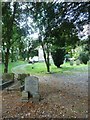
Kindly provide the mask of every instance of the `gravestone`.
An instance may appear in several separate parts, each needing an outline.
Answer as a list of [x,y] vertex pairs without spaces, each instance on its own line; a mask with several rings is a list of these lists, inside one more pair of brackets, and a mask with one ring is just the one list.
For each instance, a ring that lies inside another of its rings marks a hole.
[[28,95],[33,97],[31,98],[33,102],[35,102],[39,101],[40,98],[39,93],[39,82],[38,78],[33,76],[28,76],[30,77],[26,77],[25,80],[25,91],[29,93],[30,94]]
[[70,65],[73,66],[74,62],[74,60],[70,60]]
[[28,102],[28,92],[24,91],[22,93],[22,101],[24,102]]
[[76,61],[76,65],[80,65],[80,60],[78,58]]
[[3,73],[2,78],[2,80],[6,81],[10,81],[10,80],[14,81],[14,73]]

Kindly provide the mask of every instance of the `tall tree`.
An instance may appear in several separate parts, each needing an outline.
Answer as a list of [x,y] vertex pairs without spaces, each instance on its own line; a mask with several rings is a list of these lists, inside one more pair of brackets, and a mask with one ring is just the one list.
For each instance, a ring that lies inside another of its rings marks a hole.
[[[52,29],[53,29],[59,25],[62,21],[64,17],[65,13],[64,12],[66,8],[62,7],[64,6],[61,7],[62,4],[58,3],[58,4],[53,2],[51,3],[41,2],[39,3],[32,3],[32,6],[33,8],[30,13],[32,14],[32,17],[34,21],[36,24],[36,26],[39,30],[39,40],[41,44],[43,51],[45,61],[47,69],[47,72],[50,72],[50,67],[49,58],[51,43],[52,37],[50,36]],[[57,23],[57,21],[60,22],[60,23]]]
[[59,67],[60,67],[61,64],[63,64],[65,53],[67,49],[68,46],[72,46],[70,47],[74,49],[76,45],[76,44],[79,40],[78,36],[77,35],[77,31],[73,23],[72,23],[68,21],[63,21],[63,23],[59,26],[51,31],[51,37],[55,38],[51,41],[53,47],[51,48],[53,48],[51,54],[52,52],[52,57],[56,66]]
[[5,49],[5,53],[4,66],[5,64],[4,72],[7,73],[8,71],[8,65],[10,52],[10,48],[12,44],[12,37],[13,33],[12,35],[13,31],[13,28],[15,16],[16,10],[16,3],[13,4],[13,9],[12,11],[10,2],[6,3],[2,3],[2,41],[3,49]]
[[[63,27],[61,27],[61,24],[63,24],[63,21],[65,21],[68,20],[70,22],[74,23],[74,25],[76,26],[79,32],[80,30],[82,30],[82,27],[84,25],[84,23],[88,24],[89,20],[89,11],[88,12],[90,5],[89,3],[66,3],[65,1],[64,3],[57,3],[57,2],[46,3],[46,2],[36,2],[35,4],[34,2],[30,3],[29,2],[28,3],[26,2],[24,3],[22,2],[22,3],[15,3],[12,6],[11,3],[8,2],[8,3],[2,3],[2,28],[3,28],[2,37],[3,40],[2,41],[3,48],[5,50],[5,69],[4,69],[4,72],[7,72],[8,71],[8,61],[9,61],[9,54],[11,53],[9,52],[13,42],[12,41],[14,40],[12,38],[13,35],[12,34],[14,34],[13,30],[14,30],[14,26],[15,24],[20,25],[20,28],[22,28],[23,29],[23,31],[26,31],[24,32],[24,36],[29,35],[33,33],[33,31],[35,32],[36,31],[37,32],[38,31],[38,34],[39,34],[39,42],[41,43],[43,50],[43,53],[44,53],[45,64],[46,63],[47,69],[48,72],[50,72],[50,66],[49,66],[50,64],[49,64],[49,53],[50,53],[50,48],[53,45],[54,46],[54,43],[61,43],[59,45],[63,44],[64,42],[62,43],[62,40],[67,42],[65,42],[65,47],[71,44],[70,43],[74,44],[75,42],[74,42],[76,40],[77,41],[77,36],[75,36],[75,34],[71,34],[70,31],[68,29],[67,30],[65,26],[67,25],[63,25]],[[24,42],[20,40],[20,42],[19,43],[22,43],[24,45]],[[63,29],[64,30],[62,33],[62,28],[64,28],[65,27],[65,29]],[[64,31],[66,31],[67,34],[66,35]],[[19,4],[19,6],[17,7],[17,5],[16,4]],[[58,47],[63,47],[63,45]],[[70,39],[74,39],[74,41]],[[30,19],[32,22],[30,22]],[[24,48],[22,48],[22,51]],[[72,37],[69,36],[71,35]],[[86,6],[85,8],[84,6]],[[32,19],[34,20],[32,21]],[[68,33],[70,33],[70,35]],[[66,26],[69,27],[69,26]]]

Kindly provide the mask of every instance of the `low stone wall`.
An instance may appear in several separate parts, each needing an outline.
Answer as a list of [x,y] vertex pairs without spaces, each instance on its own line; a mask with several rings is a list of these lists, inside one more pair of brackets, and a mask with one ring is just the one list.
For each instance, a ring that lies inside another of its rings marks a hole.
[[3,73],[2,76],[2,81],[10,81],[10,80],[14,81],[14,73]]
[[8,87],[14,83],[15,82],[11,80],[6,82],[5,82],[1,84],[0,85],[0,90],[2,90]]
[[7,91],[21,91],[21,93],[24,89],[24,85],[21,86],[17,88],[14,87],[13,89],[13,87],[7,88]]
[[28,76],[30,76],[30,74],[26,74],[25,73],[21,74],[18,74],[18,78],[16,79],[20,80],[24,79]]

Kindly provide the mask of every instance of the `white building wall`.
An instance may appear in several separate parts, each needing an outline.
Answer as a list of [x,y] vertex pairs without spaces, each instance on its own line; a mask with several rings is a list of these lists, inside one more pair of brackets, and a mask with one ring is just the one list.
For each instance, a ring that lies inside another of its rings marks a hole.
[[44,61],[44,57],[42,48],[41,45],[38,49],[38,57],[39,61]]
[[[38,60],[41,61],[45,61],[44,58],[43,50],[41,46],[38,48]],[[50,53],[49,58],[50,58],[50,62],[52,62],[52,57]]]

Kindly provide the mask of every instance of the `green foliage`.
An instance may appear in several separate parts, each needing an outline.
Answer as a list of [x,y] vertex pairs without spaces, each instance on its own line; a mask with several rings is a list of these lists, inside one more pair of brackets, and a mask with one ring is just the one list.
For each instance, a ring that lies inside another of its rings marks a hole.
[[[22,59],[29,58],[29,53],[34,51],[35,49],[35,45],[37,45],[33,42],[29,42],[32,40],[30,39],[26,39],[28,40],[22,39],[21,40],[21,36],[23,36],[25,37],[35,32],[39,31],[39,41],[43,48],[46,65],[49,69],[49,54],[51,50],[52,52],[51,46],[55,47],[54,48],[54,51],[59,51],[57,50],[60,46],[61,47],[67,50],[69,47],[69,51],[74,48],[76,47],[77,40],[78,42],[79,40],[77,35],[76,26],[78,29],[78,30],[82,29],[85,22],[86,20],[88,24],[88,20],[89,18],[88,15],[88,10],[90,6],[88,3],[68,3],[62,2],[64,3],[50,2],[30,2],[20,3],[16,2],[12,3],[12,7],[10,2],[3,2],[2,5],[2,36],[3,42],[2,40],[3,50],[3,63],[6,63],[5,66],[7,70],[8,66],[9,58],[11,58],[11,61],[14,61],[14,59],[18,59],[18,58],[14,56],[19,56],[21,60]],[[34,22],[32,22],[28,23],[28,19],[30,18],[31,19],[32,18],[33,20],[30,20]],[[82,16],[82,19],[79,18]],[[7,51],[7,53],[4,52]],[[12,9],[13,7],[13,11]],[[10,53],[10,57],[9,55]]]
[[63,64],[65,52],[65,50],[58,48],[60,49],[55,49],[55,51],[51,52],[53,60],[55,65],[59,68],[61,64]]
[[13,38],[12,40],[13,34],[13,27],[15,23],[14,19],[15,21],[16,8],[16,4],[18,3],[13,3],[12,8],[13,6],[13,11],[11,8],[11,3],[9,2],[7,3],[2,3],[2,39],[3,39],[2,43],[3,47],[3,51],[4,51],[2,55],[3,55],[3,62],[5,67],[4,72],[7,73],[8,71],[8,65],[9,61],[10,49],[13,43]]
[[75,59],[79,59],[78,58],[80,54],[83,50],[82,46],[80,44],[78,47],[77,45],[75,49],[74,50],[73,56]]
[[[59,26],[59,27],[54,29],[52,32],[51,36],[54,37],[53,41],[51,42],[54,49],[52,53],[54,53],[52,55],[53,61],[54,59],[54,63],[57,67],[61,67],[60,66],[63,62],[65,54],[65,51],[67,54],[67,49],[70,48],[71,49],[75,47],[76,47],[77,40],[78,42],[79,40],[77,36],[77,32],[75,27],[73,23],[65,21]],[[67,60],[69,58],[65,59]],[[70,57],[68,56],[67,56],[66,57]]]
[[89,62],[89,57],[87,53],[85,52],[81,52],[79,58],[82,63],[87,64],[88,60]]

